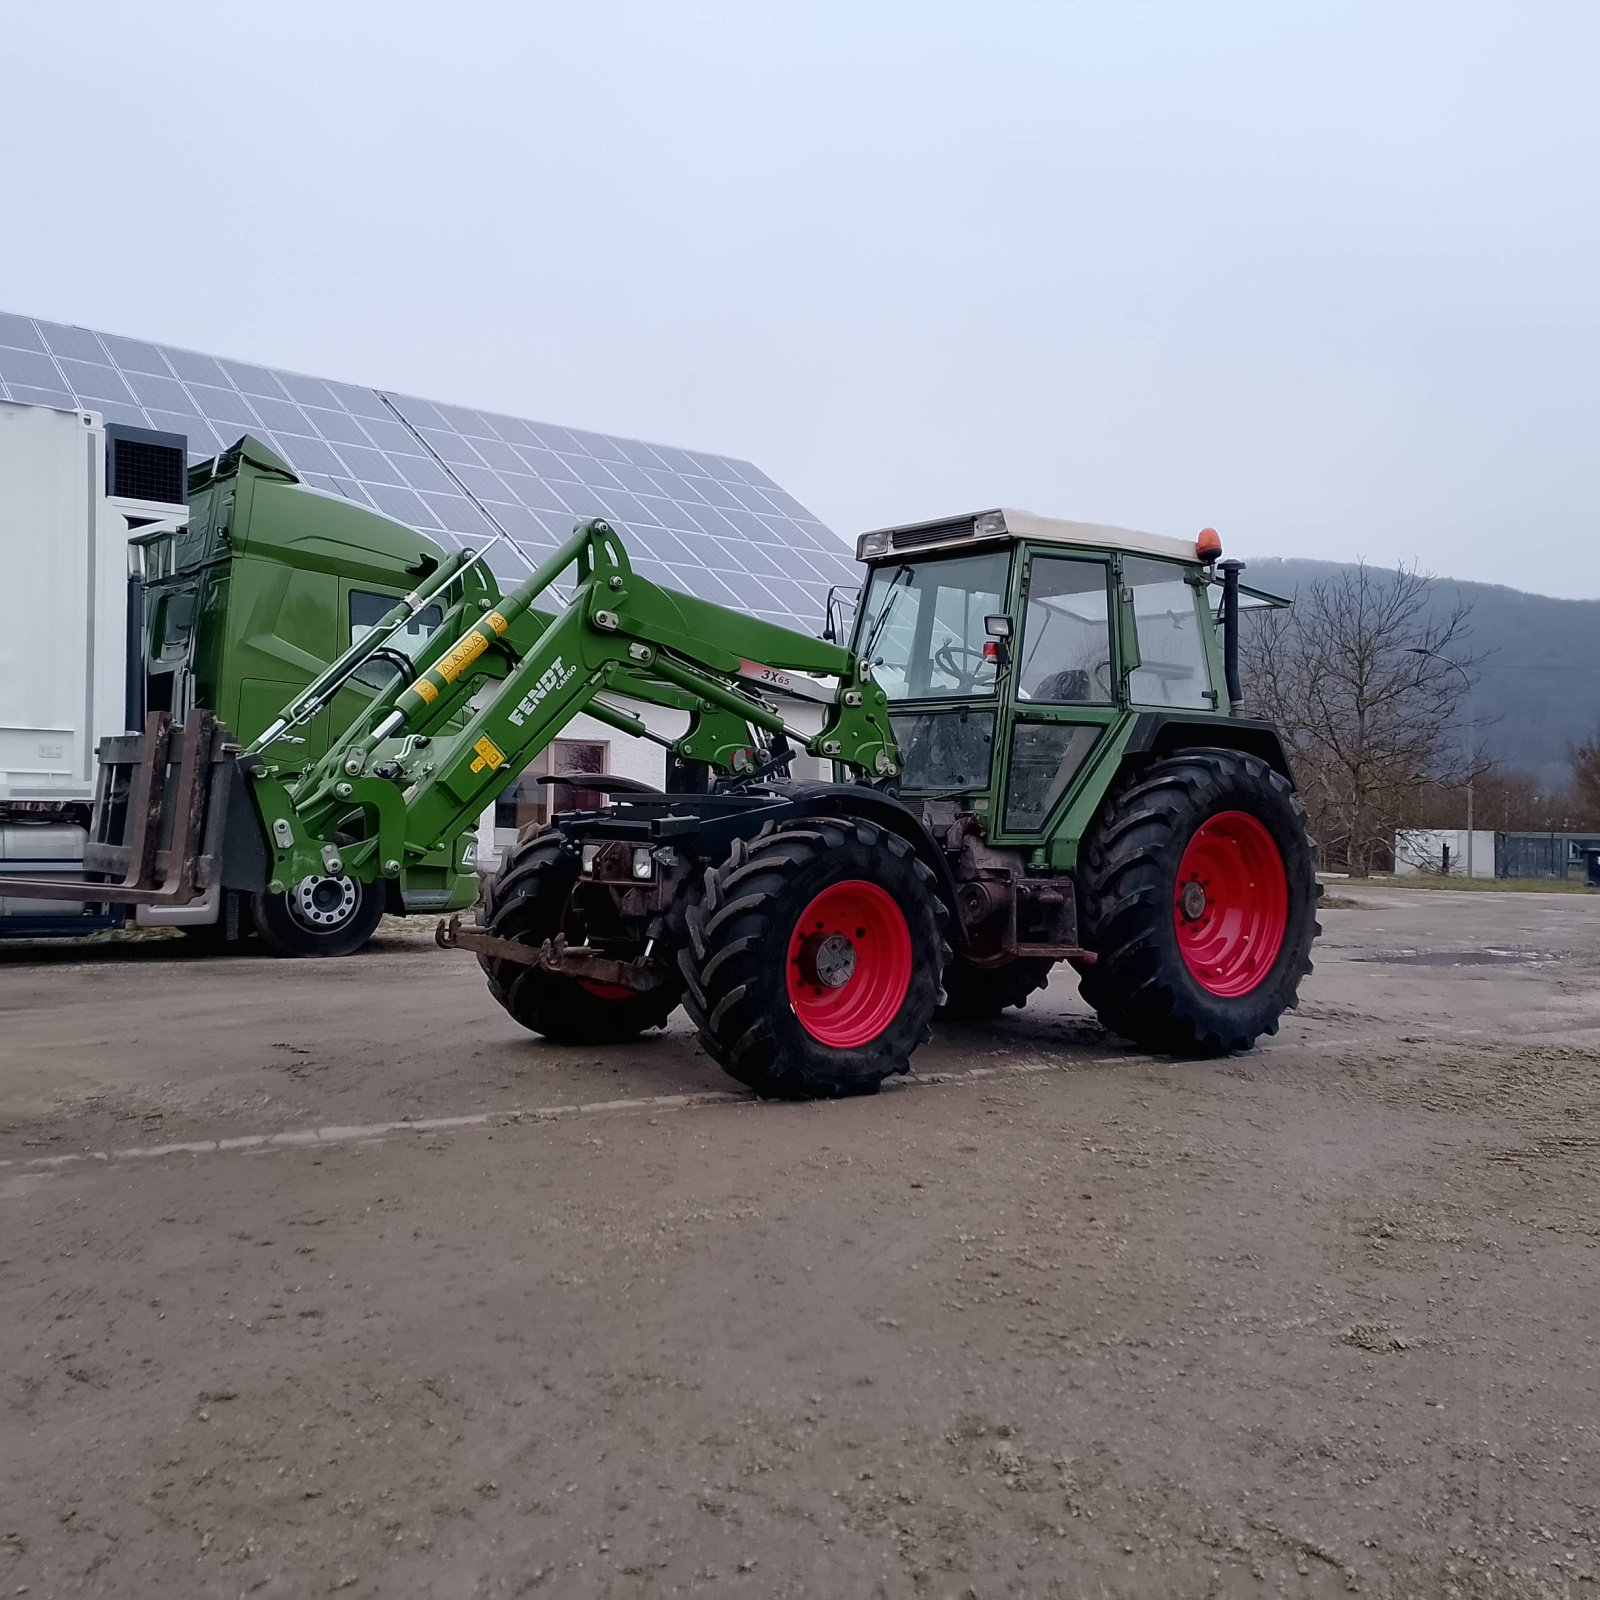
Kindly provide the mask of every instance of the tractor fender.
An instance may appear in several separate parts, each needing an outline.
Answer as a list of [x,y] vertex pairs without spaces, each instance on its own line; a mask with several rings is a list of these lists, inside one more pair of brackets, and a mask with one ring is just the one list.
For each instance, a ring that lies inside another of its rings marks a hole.
[[1159,760],[1183,750],[1198,748],[1219,748],[1237,750],[1257,756],[1294,784],[1294,778],[1286,750],[1276,724],[1263,720],[1188,713],[1147,711],[1138,714],[1123,750],[1123,764],[1144,760]]
[[961,927],[956,883],[947,857],[924,824],[919,813],[891,794],[857,785],[828,783],[807,783],[784,786],[782,791],[799,816],[825,815],[858,818],[902,836],[933,874],[951,916],[947,937],[957,949],[965,945],[965,935]]

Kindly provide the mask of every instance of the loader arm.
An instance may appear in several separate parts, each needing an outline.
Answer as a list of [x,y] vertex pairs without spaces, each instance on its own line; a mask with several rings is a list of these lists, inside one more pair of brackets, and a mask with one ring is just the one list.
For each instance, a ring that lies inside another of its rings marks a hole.
[[[285,773],[269,763],[266,737],[245,760],[271,858],[274,892],[307,876],[346,873],[364,880],[398,877],[407,863],[465,833],[493,796],[583,710],[629,733],[648,733],[640,719],[600,698],[608,692],[687,712],[688,728],[670,744],[673,753],[733,775],[754,769],[763,743],[776,737],[871,780],[895,775],[900,765],[883,692],[849,650],[657,586],[633,571],[620,538],[603,520],[585,523],[521,585],[486,612],[465,598],[417,657],[415,676],[384,691],[304,776]],[[826,704],[823,728],[808,737],[763,698],[763,689],[806,691]],[[577,579],[571,603],[554,616],[534,605],[556,579],[575,566]]]

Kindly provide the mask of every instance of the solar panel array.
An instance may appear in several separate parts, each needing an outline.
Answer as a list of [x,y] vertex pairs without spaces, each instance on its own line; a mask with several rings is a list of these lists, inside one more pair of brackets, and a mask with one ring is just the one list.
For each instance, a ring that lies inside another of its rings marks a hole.
[[[184,434],[192,461],[208,458],[249,432],[280,454],[308,486],[371,507],[448,545],[478,546],[494,534],[483,506],[533,560],[548,554],[584,517],[603,516],[621,530],[638,570],[655,582],[812,634],[819,630],[828,586],[857,587],[861,571],[837,536],[750,462],[479,411],[0,312],[0,399],[98,411],[106,420]],[[503,580],[520,581],[528,569],[502,549],[490,561]]]

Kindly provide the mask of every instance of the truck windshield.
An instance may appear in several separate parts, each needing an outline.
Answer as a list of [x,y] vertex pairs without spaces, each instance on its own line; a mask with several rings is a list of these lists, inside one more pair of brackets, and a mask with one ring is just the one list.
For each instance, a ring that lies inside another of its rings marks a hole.
[[996,664],[985,657],[985,616],[1003,611],[1010,551],[1004,550],[875,567],[856,623],[857,650],[875,663],[874,675],[891,701],[991,695],[995,690]]

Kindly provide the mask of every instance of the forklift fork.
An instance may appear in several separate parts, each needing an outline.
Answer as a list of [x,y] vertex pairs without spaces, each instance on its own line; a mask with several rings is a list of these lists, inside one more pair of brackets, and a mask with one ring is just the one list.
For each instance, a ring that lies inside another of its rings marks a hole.
[[5,879],[6,893],[32,898],[69,900],[94,904],[184,905],[199,897],[214,883],[219,865],[221,832],[226,812],[226,785],[237,749],[211,710],[194,709],[175,736],[168,712],[151,713],[144,733],[103,740],[91,838],[84,855],[85,878]]

